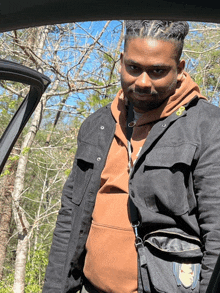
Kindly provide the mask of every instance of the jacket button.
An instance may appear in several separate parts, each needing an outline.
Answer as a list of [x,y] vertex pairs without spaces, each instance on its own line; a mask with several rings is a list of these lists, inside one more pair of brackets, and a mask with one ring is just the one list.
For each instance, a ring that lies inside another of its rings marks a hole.
[[101,130],[105,130],[103,129],[106,127],[102,126],[100,128]]
[[162,124],[162,126],[164,129],[167,125],[166,124]]
[[101,161],[101,157],[97,157],[97,161]]

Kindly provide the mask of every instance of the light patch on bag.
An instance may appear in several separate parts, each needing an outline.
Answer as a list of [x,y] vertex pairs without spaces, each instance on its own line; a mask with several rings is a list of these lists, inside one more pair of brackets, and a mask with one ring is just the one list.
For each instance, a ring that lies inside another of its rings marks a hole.
[[179,272],[179,278],[184,287],[188,288],[189,287],[193,284],[194,277],[194,273],[192,269],[192,265],[190,264],[181,264],[181,266]]
[[173,262],[173,272],[177,282],[177,286],[181,286],[181,285],[186,288],[192,287],[191,288],[192,290],[196,288],[198,282],[200,277],[200,274],[201,264],[199,263],[190,264]]

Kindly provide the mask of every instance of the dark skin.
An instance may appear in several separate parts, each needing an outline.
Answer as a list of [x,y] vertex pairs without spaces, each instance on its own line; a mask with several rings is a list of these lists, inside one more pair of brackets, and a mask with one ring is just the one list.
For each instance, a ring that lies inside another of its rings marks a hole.
[[133,103],[135,111],[144,113],[159,107],[166,99],[174,93],[178,82],[182,79],[185,62],[184,60],[178,61],[176,59],[176,50],[175,43],[171,41],[166,41],[149,38],[144,38],[136,37],[138,38],[133,38],[127,41],[125,52],[121,54],[121,64],[119,72],[121,73],[121,83],[125,96]]

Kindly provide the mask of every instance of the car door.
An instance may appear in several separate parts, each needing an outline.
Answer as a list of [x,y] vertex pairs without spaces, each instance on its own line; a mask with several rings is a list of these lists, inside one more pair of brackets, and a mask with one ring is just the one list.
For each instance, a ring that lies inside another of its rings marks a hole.
[[46,76],[34,70],[19,64],[9,61],[4,60],[0,60],[0,80],[8,80],[26,84],[30,85],[29,92],[25,98],[20,105],[18,109],[12,118],[6,129],[2,135],[0,141],[0,173],[1,173],[9,155],[19,135],[28,121],[31,115],[35,109],[42,95],[50,83],[50,79]]

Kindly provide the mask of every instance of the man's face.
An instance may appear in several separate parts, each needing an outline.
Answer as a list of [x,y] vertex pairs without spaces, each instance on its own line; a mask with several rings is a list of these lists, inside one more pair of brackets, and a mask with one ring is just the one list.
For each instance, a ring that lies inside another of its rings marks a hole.
[[177,82],[181,80],[184,67],[186,61],[183,60],[177,64],[176,57],[175,45],[173,42],[151,39],[137,38],[133,38],[127,41],[125,52],[121,54],[121,66],[120,70],[121,76],[121,83],[125,96],[133,103],[134,107],[137,112],[145,112],[159,107],[168,97],[174,93],[177,85]]

